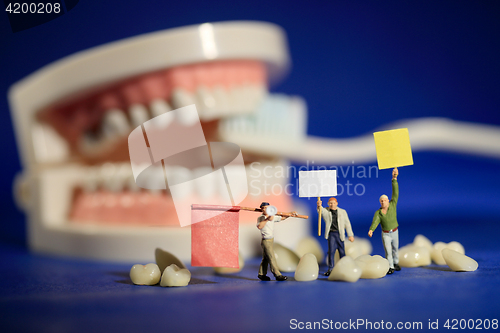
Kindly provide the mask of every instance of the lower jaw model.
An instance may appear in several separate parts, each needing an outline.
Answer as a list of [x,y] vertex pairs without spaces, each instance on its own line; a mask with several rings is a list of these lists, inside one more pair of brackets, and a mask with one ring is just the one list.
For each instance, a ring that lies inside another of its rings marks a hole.
[[[306,136],[307,112],[305,102],[299,97],[268,94],[268,84],[281,80],[290,65],[284,31],[275,25],[259,22],[221,22],[167,30],[123,40],[75,54],[45,67],[14,85],[8,92],[24,169],[14,183],[17,200],[28,214],[28,242],[34,251],[96,259],[133,262],[150,261],[157,246],[169,251],[184,261],[190,260],[190,229],[180,227],[168,190],[146,190],[138,188],[133,179],[128,153],[127,138],[131,130],[152,118],[174,109],[193,104],[197,107],[207,141],[224,141],[238,144],[242,150],[247,172],[249,194],[241,206],[258,207],[262,201],[270,202],[283,211],[306,211],[291,200],[286,172],[289,160],[344,163],[373,161],[376,157],[371,135],[345,140],[311,138]],[[497,128],[458,123],[440,119],[422,119],[397,125],[409,128],[414,149],[445,149],[479,153],[496,157],[500,156],[500,149],[494,145],[484,147],[484,142],[498,143],[500,136]],[[249,257],[259,253],[260,236],[255,227],[256,215],[241,213],[239,246],[242,256]],[[276,241],[293,249],[302,238],[310,234],[310,223],[296,220],[278,226]],[[208,196],[216,196],[221,190],[204,177],[184,196],[193,203]],[[195,175],[205,170],[181,170]],[[448,139],[456,133],[459,141]]]

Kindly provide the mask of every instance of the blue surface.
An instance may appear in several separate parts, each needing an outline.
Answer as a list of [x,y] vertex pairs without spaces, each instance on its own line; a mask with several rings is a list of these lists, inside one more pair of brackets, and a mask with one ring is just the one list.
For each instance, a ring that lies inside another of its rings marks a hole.
[[[468,255],[477,260],[479,267],[475,272],[452,272],[445,266],[433,265],[421,268],[404,268],[390,276],[375,280],[360,280],[354,283],[328,281],[324,276],[313,282],[293,282],[293,273],[285,273],[292,281],[280,282],[260,282],[256,277],[259,263],[257,259],[247,262],[242,272],[229,276],[216,276],[210,268],[191,267],[192,277],[190,286],[181,288],[164,288],[157,286],[137,286],[132,284],[128,276],[131,265],[106,264],[47,257],[29,254],[23,249],[10,246],[0,246],[0,252],[3,262],[0,272],[2,277],[0,307],[2,332],[54,332],[159,331],[176,332],[185,331],[228,332],[289,331],[291,318],[303,322],[329,320],[336,322],[347,322],[361,319],[375,323],[422,322],[425,329],[430,321],[439,321],[441,331],[446,319],[500,319],[499,290],[500,247],[497,237],[500,231],[500,225],[496,221],[478,220],[473,222],[473,232],[468,235],[463,231],[471,229],[471,221],[457,219],[452,221],[429,221],[400,227],[401,244],[409,243],[417,233],[422,233],[432,240],[458,240],[463,244]],[[375,254],[383,254],[378,231],[372,240]],[[354,232],[361,235],[365,228],[355,227]],[[475,232],[477,225],[481,225],[480,232]],[[322,273],[327,267],[321,266]]]

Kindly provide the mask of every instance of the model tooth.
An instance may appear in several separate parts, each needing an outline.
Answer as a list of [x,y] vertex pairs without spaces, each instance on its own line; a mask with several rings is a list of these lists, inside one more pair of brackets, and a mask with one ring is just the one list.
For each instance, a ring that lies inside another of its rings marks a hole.
[[239,268],[221,267],[215,267],[213,268],[216,273],[219,274],[223,275],[228,274],[234,274],[240,272],[243,268],[245,264],[245,262],[241,253],[239,253],[238,258],[239,264]]
[[314,254],[310,253],[307,253],[301,257],[296,269],[294,277],[296,281],[312,281],[318,278],[319,269],[318,260]]
[[155,261],[159,268],[162,273],[164,272],[165,268],[173,264],[178,265],[176,266],[182,268],[186,268],[186,267],[176,256],[171,253],[160,248],[156,248],[155,251]]
[[[226,175],[234,202],[239,202],[243,201],[246,197],[248,193],[248,185],[246,177],[242,177],[242,174],[245,175],[245,173],[243,170],[243,166],[234,166],[229,165],[224,167],[224,171]],[[227,195],[227,186],[223,185],[218,187],[219,190],[222,197]]]
[[443,249],[448,248],[456,251],[460,253],[465,254],[464,248],[463,247],[460,243],[456,242],[451,242],[447,244],[443,242],[436,242],[433,246],[431,253],[431,255],[432,261],[439,265],[446,265],[446,262],[443,257],[442,252]]
[[279,270],[285,272],[294,272],[296,269],[300,259],[296,253],[278,243],[274,243],[273,247]]
[[193,104],[196,102],[192,94],[185,90],[181,88],[175,88],[172,93],[171,102],[174,109],[176,109]]
[[362,270],[350,256],[345,256],[337,262],[334,267],[328,279],[329,280],[337,281],[356,282],[360,278],[362,274]]
[[266,87],[263,85],[252,85],[248,91],[250,95],[249,102],[250,100],[249,106],[252,110],[256,109],[262,102],[266,97],[268,95],[268,91]]
[[[175,186],[175,195],[176,199],[182,199],[192,194],[193,188],[193,182],[191,181],[193,178],[192,172],[188,169],[184,167],[169,167],[166,169],[167,173],[167,180],[169,183],[180,184],[183,186]],[[171,187],[171,191],[173,190]]]
[[442,255],[447,265],[454,271],[475,271],[478,267],[478,263],[473,259],[463,254],[448,248],[442,249]]
[[305,255],[306,253],[310,253],[314,254],[317,259],[317,262],[320,263],[323,261],[324,257],[324,252],[320,244],[316,238],[309,236],[311,237],[306,237],[300,240],[295,251],[297,255],[301,257]]
[[188,269],[178,267],[175,263],[166,267],[161,277],[160,285],[163,287],[178,287],[187,286],[191,278],[191,274]]
[[105,113],[104,120],[102,126],[102,130],[105,137],[110,138],[115,138],[121,136],[127,135],[130,131],[130,126],[124,112],[116,109],[112,109]]
[[157,284],[160,280],[161,274],[160,270],[157,265],[153,263],[150,263],[146,265],[137,264],[132,267],[130,271],[130,277],[133,283],[137,285],[153,285]]
[[83,180],[83,189],[88,192],[93,192],[97,190],[98,189],[99,179],[99,168],[97,167],[88,167],[84,175]]
[[209,198],[216,192],[217,188],[217,173],[213,171],[211,167],[198,168],[192,172],[195,178],[194,182],[198,195],[203,199]]
[[199,109],[200,113],[200,117],[204,120],[211,120],[218,116],[214,114],[214,110],[216,105],[215,103],[215,99],[212,93],[204,86],[200,86],[197,90],[196,95],[196,104]]
[[451,242],[447,244],[447,248],[455,251],[462,254],[465,254],[465,250],[463,246],[458,242],[454,241]]
[[417,246],[414,243],[403,247],[399,249],[399,265],[403,267],[415,267],[426,266],[431,264],[431,257],[430,252],[427,247],[421,246]]
[[100,182],[106,190],[111,191],[115,191],[117,185],[115,180],[115,176],[117,169],[117,165],[112,163],[107,162],[109,163],[105,163],[100,167],[98,177]]
[[431,253],[433,245],[432,243],[429,239],[424,236],[420,234],[416,236],[415,237],[413,243],[414,245],[427,248]]
[[220,86],[216,86],[213,90],[213,97],[215,101],[215,108],[217,111],[219,115],[226,115],[231,111],[230,102],[230,98],[227,90]]
[[360,278],[365,279],[375,279],[384,277],[387,273],[389,269],[389,262],[384,258],[378,255],[371,256],[369,255],[363,255],[355,259],[355,263],[362,269],[362,273]]
[[150,119],[147,109],[144,105],[140,104],[133,104],[129,109],[129,114],[131,121],[132,127],[136,127],[141,125]]
[[154,99],[150,104],[151,113],[153,117],[153,118],[162,114],[168,112],[172,110],[171,106],[164,100],[162,99]]

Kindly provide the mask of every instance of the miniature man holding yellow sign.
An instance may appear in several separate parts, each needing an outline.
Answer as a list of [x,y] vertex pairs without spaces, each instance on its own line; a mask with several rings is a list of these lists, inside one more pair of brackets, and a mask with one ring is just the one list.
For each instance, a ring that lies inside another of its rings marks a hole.
[[396,271],[400,270],[398,253],[399,241],[399,235],[397,217],[397,204],[399,196],[399,189],[397,179],[399,173],[397,167],[400,166],[412,165],[413,161],[409,137],[408,129],[407,128],[378,132],[374,133],[375,142],[379,169],[394,168],[392,174],[392,196],[390,202],[387,195],[383,195],[379,198],[380,208],[375,213],[368,234],[371,238],[374,231],[380,223],[382,231],[382,237],[386,258],[389,262],[390,267],[387,274],[392,274]]

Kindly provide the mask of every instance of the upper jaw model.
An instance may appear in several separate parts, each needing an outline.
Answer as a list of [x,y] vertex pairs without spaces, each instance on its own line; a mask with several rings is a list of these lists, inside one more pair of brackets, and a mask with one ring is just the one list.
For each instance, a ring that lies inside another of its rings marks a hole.
[[[306,137],[307,109],[302,98],[268,94],[268,84],[279,82],[285,76],[290,64],[285,34],[280,27],[268,23],[243,21],[237,22],[208,23],[156,32],[119,41],[74,54],[41,69],[12,86],[8,94],[24,171],[15,180],[15,194],[19,205],[25,209],[28,217],[28,238],[30,246],[35,251],[117,261],[147,262],[152,258],[155,248],[161,247],[186,261],[190,258],[190,228],[181,228],[168,190],[145,190],[138,188],[133,179],[127,147],[127,137],[132,130],[152,118],[177,108],[195,104],[201,120],[206,141],[227,141],[241,146],[246,167],[249,193],[241,206],[258,207],[261,201],[271,202],[283,211],[305,211],[296,207],[284,190],[288,180],[272,169],[283,170],[286,166],[286,160],[345,163],[372,162],[376,155],[371,135],[342,140]],[[396,124],[409,128],[413,149],[442,149],[500,157],[500,133],[499,128],[428,118]],[[240,216],[240,250],[244,258],[258,253],[259,235],[255,227],[256,215],[243,212]],[[309,234],[309,225],[302,221],[292,221],[278,226],[276,241],[294,249],[299,240]],[[220,190],[205,177],[185,195],[194,204],[199,198],[215,195]],[[206,174],[206,170],[175,169],[169,171],[193,175]],[[177,120],[188,125],[194,120],[188,118]],[[159,179],[149,179],[154,184]]]

